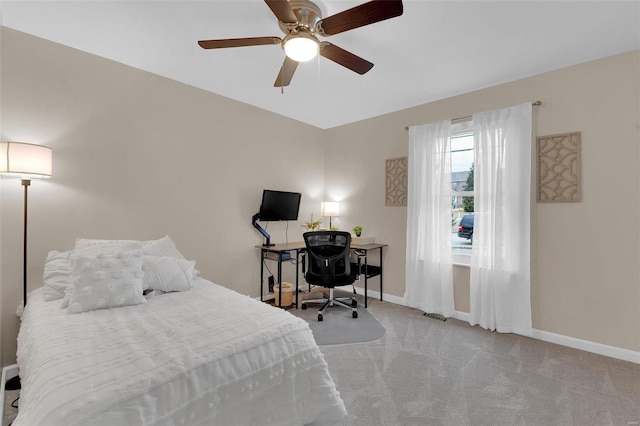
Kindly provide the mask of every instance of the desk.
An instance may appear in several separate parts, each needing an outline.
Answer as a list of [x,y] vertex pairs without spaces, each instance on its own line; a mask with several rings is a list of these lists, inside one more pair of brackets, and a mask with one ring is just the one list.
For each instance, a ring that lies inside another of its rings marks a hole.
[[[254,247],[261,250],[260,263],[260,299],[262,302],[264,295],[264,260],[269,259],[277,262],[277,282],[281,285],[282,267],[282,262],[286,262],[291,260],[295,260],[296,270],[295,295],[295,300],[294,304],[297,309],[298,305],[299,267],[300,254],[307,248],[304,242],[293,242],[285,244],[278,244],[270,246],[258,245]],[[369,244],[351,244],[351,250],[355,250],[360,251],[363,255],[364,263],[361,267],[361,274],[364,275],[364,307],[367,308],[368,284],[368,279],[379,275],[380,283],[380,301],[383,301],[383,268],[382,249],[389,245],[378,243],[373,243]],[[369,253],[376,250],[379,250],[379,265],[369,265],[368,262]],[[294,253],[295,257],[292,255],[290,259],[280,260],[283,252]],[[271,259],[267,257],[267,253],[274,253],[277,259]],[[277,304],[281,306],[281,299]],[[279,292],[281,298],[282,292]]]
[[[261,250],[260,263],[260,300],[263,301],[264,295],[264,261],[267,259],[277,262],[277,282],[280,286],[282,282],[282,262],[286,262],[291,260],[295,260],[296,268],[295,297],[294,307],[298,308],[298,293],[299,281],[298,264],[301,251],[306,248],[304,242],[293,242],[295,243],[279,244],[269,246],[259,245],[254,247]],[[295,253],[295,257],[291,257],[290,259],[282,260],[281,257],[284,252],[291,253]],[[276,259],[267,258],[267,253],[273,253],[276,255]],[[279,292],[280,299],[277,304],[281,306],[282,291]]]

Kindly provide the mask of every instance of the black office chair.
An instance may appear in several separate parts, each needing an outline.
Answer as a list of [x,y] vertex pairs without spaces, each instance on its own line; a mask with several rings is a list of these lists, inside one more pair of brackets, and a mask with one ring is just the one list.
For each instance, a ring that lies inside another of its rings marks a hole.
[[329,299],[307,300],[303,301],[301,305],[302,309],[307,309],[306,303],[324,303],[318,314],[318,321],[322,321],[325,309],[329,306],[338,305],[352,310],[352,318],[358,318],[356,307],[358,302],[353,298],[334,298],[334,287],[338,286],[351,285],[358,279],[360,267],[359,262],[352,265],[350,261],[350,252],[351,236],[348,232],[336,231],[315,231],[303,233],[306,249],[306,257],[308,257],[308,266],[305,276],[306,281],[311,285],[321,286],[329,289]]

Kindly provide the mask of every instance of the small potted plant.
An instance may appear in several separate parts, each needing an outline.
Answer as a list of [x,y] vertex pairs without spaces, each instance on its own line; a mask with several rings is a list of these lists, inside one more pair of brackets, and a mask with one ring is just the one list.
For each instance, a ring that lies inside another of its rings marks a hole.
[[355,226],[353,229],[353,231],[356,236],[356,237],[360,237],[362,233],[362,227],[360,226]]
[[323,221],[319,220],[314,221],[313,218],[313,214],[311,214],[311,219],[303,224],[302,227],[306,228],[308,231],[312,231],[319,230],[320,226],[322,222]]

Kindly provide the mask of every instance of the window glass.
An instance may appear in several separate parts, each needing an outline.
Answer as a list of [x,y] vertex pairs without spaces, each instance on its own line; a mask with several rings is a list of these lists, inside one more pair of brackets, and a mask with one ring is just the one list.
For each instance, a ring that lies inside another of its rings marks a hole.
[[474,142],[473,133],[454,134],[451,138],[451,145],[452,215],[451,225],[452,249],[453,254],[470,254],[472,246],[474,218],[474,198],[473,194],[474,182],[474,170],[473,157]]

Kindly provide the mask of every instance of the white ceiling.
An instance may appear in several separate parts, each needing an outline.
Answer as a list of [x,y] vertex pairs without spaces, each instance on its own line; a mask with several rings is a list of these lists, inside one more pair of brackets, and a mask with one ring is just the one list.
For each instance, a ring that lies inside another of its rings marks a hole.
[[[202,50],[196,40],[282,35],[276,19],[263,0],[207,1],[24,1],[0,1],[2,25],[28,33],[176,80],[322,128],[329,128],[536,74],[640,48],[640,1],[433,1],[405,0],[403,16],[326,38],[331,42],[374,63],[372,71],[361,76],[326,59],[300,64],[290,86],[286,87],[283,95],[273,84],[285,55],[279,45],[212,50]],[[362,3],[357,1],[318,0],[325,17]]]

